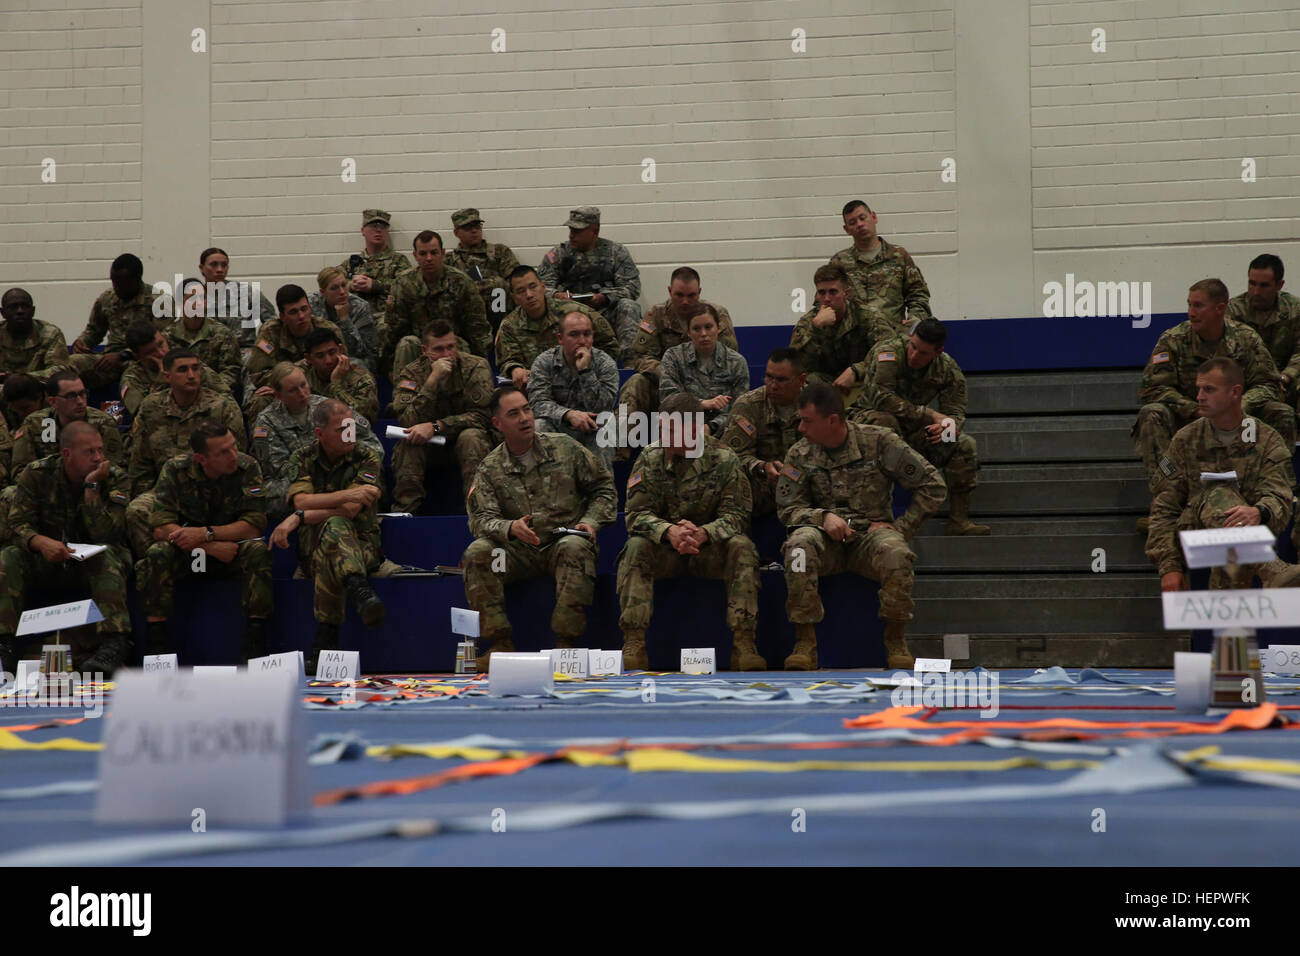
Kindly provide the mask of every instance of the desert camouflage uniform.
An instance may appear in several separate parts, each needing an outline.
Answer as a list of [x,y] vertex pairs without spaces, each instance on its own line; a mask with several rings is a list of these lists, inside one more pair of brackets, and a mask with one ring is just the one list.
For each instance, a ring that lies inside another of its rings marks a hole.
[[345,273],[349,281],[357,275],[366,275],[372,279],[372,289],[365,293],[353,293],[364,299],[369,305],[378,331],[381,348],[386,339],[386,319],[387,301],[392,292],[393,283],[400,275],[412,269],[412,263],[406,255],[392,250],[387,250],[371,255],[363,253],[355,254],[338,265]]
[[[170,387],[161,368],[156,368],[147,362],[133,361],[126,364],[119,387],[122,403],[133,416],[138,413],[145,399],[150,395],[166,391]],[[227,379],[201,360],[200,373],[200,382],[202,387],[224,395],[230,395]]]

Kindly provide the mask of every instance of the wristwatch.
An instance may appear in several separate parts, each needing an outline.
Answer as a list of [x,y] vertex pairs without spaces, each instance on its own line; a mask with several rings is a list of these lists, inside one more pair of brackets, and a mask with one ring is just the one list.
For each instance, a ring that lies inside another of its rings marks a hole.
[[1260,517],[1260,525],[1268,525],[1271,518],[1271,513],[1264,505],[1257,505],[1254,507],[1259,511]]
[[92,482],[88,481],[83,483],[83,486],[86,490],[98,493],[101,489],[101,482]]
[[215,533],[214,529],[210,525],[206,529],[206,535],[205,540],[208,542],[213,542],[215,539]]
[[440,420],[433,423],[433,431],[435,435],[440,433],[442,429],[442,424]]
[[301,523],[305,522],[305,513],[303,509],[297,509],[292,513],[300,520],[300,524]]

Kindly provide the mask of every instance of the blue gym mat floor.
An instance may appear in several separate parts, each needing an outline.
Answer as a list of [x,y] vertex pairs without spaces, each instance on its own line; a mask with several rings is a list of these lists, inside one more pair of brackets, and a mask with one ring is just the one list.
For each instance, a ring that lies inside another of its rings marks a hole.
[[491,698],[482,679],[438,675],[367,678],[348,704],[342,688],[312,683],[302,689],[310,743],[309,785],[316,802],[307,821],[283,828],[100,827],[92,822],[98,754],[92,750],[30,748],[57,740],[98,741],[113,709],[110,686],[103,718],[80,719],[82,710],[0,706],[0,863],[9,866],[123,864],[256,866],[562,865],[1143,866],[1293,865],[1300,831],[1300,677],[1265,676],[1266,699],[1259,708],[1186,715],[1175,710],[1172,671],[1047,669],[998,671],[997,717],[986,718],[974,706],[933,708],[882,685],[898,672],[872,670],[685,675],[650,673],[556,683],[553,698]]

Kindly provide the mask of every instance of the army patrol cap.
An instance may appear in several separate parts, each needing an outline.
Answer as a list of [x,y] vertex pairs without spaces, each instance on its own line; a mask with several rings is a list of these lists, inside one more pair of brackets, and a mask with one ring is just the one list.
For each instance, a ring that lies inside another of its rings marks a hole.
[[474,208],[464,208],[452,214],[451,220],[455,228],[462,228],[477,223],[481,224],[483,220],[478,210]]
[[583,230],[592,226],[600,225],[600,210],[596,207],[584,206],[571,210],[569,219],[565,224],[568,228],[576,230]]
[[391,215],[386,211],[379,209],[367,209],[363,211],[363,227],[378,222],[387,227],[391,225]]

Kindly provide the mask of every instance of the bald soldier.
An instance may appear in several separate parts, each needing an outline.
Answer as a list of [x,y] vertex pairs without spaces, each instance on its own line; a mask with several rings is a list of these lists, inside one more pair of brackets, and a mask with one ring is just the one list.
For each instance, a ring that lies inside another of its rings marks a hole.
[[923,275],[906,249],[883,240],[877,231],[878,217],[863,200],[855,199],[846,203],[842,210],[843,230],[853,238],[853,245],[835,254],[829,263],[843,269],[848,276],[850,297],[861,306],[870,321],[879,321],[899,333],[910,322],[930,317],[930,294]]
[[488,645],[477,660],[480,673],[488,669],[491,653],[514,651],[511,626],[505,612],[504,585],[546,573],[556,581],[556,605],[550,622],[558,647],[574,647],[586,631],[586,608],[593,601],[598,552],[596,533],[615,519],[618,504],[611,475],[597,456],[566,435],[537,433],[532,409],[524,392],[513,385],[500,386],[492,395],[492,424],[505,438],[481,463],[467,497],[470,531],[476,536],[462,558],[467,602],[481,615],[481,633]]
[[771,352],[767,361],[763,386],[745,393],[735,401],[722,440],[739,458],[750,483],[755,517],[772,514],[776,511],[775,489],[787,452],[800,439],[797,400],[807,381],[799,351],[788,348],[778,348]]
[[[1243,369],[1244,381],[1243,410],[1274,428],[1288,448],[1295,448],[1295,412],[1279,400],[1280,376],[1270,354],[1256,332],[1248,326],[1225,318],[1229,292],[1221,280],[1215,278],[1196,281],[1188,290],[1188,320],[1161,334],[1144,371],[1138,397],[1143,401],[1132,433],[1145,469],[1151,494],[1156,496],[1169,473],[1162,459],[1174,432],[1197,417],[1196,371],[1205,360],[1220,355],[1233,358]],[[1138,519],[1138,530],[1146,532],[1147,518]]]
[[625,670],[649,668],[645,638],[653,613],[655,580],[687,574],[724,580],[727,594],[727,622],[733,636],[730,670],[765,670],[767,665],[755,646],[758,580],[758,552],[748,534],[752,504],[749,484],[738,456],[708,434],[703,407],[698,397],[685,392],[665,397],[661,407],[659,440],[643,450],[634,463],[627,485],[626,523],[629,537],[618,562],[617,580]]
[[[1162,592],[1185,589],[1187,567],[1177,535],[1180,530],[1266,525],[1275,536],[1281,533],[1292,518],[1294,476],[1290,451],[1272,427],[1245,416],[1241,400],[1245,381],[1242,368],[1233,359],[1220,356],[1205,361],[1196,372],[1198,418],[1178,431],[1161,460],[1166,478],[1152,505],[1146,551],[1160,573]],[[1211,588],[1249,588],[1256,574],[1266,588],[1300,585],[1300,567],[1277,560],[1239,567],[1235,581],[1217,567],[1211,577]],[[1234,472],[1235,478],[1221,477]]]
[[1249,262],[1246,291],[1231,299],[1225,314],[1227,319],[1244,323],[1254,329],[1260,336],[1279,370],[1284,401],[1295,409],[1297,404],[1296,383],[1300,376],[1300,298],[1281,290],[1284,284],[1284,264],[1277,255],[1263,254]]
[[536,271],[530,266],[519,266],[510,273],[508,280],[512,298],[517,307],[502,320],[494,341],[498,372],[520,388],[525,387],[534,361],[542,353],[553,347],[558,337],[562,316],[570,312],[579,311],[591,318],[595,345],[612,356],[618,352],[613,330],[603,315],[587,306],[570,300],[560,300],[548,295]]
[[975,438],[964,430],[968,398],[964,376],[956,361],[944,351],[946,329],[938,319],[926,318],[918,322],[909,337],[878,345],[858,369],[871,386],[850,413],[850,420],[890,428],[942,472],[949,491],[949,519],[945,532],[950,535],[988,535],[990,527],[970,521],[971,494],[976,486],[979,466]]
[[[880,582],[878,617],[885,621],[884,645],[890,668],[912,668],[915,663],[905,641],[906,622],[912,618],[913,564],[916,556],[907,543],[926,518],[937,512],[947,492],[938,470],[889,429],[845,421],[843,397],[837,389],[821,382],[808,385],[798,397],[801,439],[789,452],[776,489],[780,520],[791,530],[783,547],[789,621],[795,624],[796,645],[785,663],[786,669],[805,670],[817,668],[816,624],[825,614],[818,590],[819,576],[847,570]],[[911,503],[901,518],[893,516],[892,497],[894,480],[912,492]]]

